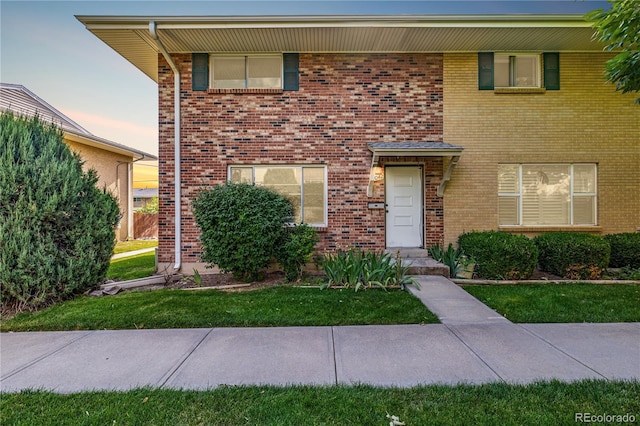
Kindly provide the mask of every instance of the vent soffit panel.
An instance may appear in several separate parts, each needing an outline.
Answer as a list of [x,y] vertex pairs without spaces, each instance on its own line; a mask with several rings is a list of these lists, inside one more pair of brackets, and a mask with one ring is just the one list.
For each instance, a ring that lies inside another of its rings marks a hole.
[[[602,51],[602,44],[592,41],[593,30],[589,27],[554,26],[496,27],[452,26],[434,27],[399,26],[388,27],[372,26],[340,27],[332,26],[324,27],[310,26],[260,27],[256,28],[238,27],[207,28],[166,26],[159,25],[157,32],[170,53],[210,52],[231,53],[251,52],[350,53],[386,53],[508,51]],[[113,26],[89,28],[93,33],[152,79],[157,82],[157,48],[146,26],[126,27]]]
[[149,43],[150,36],[142,30],[93,30],[94,34],[153,80],[157,82],[157,63],[158,59],[156,47]]
[[259,28],[255,29],[237,28],[226,29],[163,29],[158,31],[167,49],[173,53],[187,53],[195,51],[246,52],[276,52],[280,51],[317,52],[424,52],[498,50],[571,50],[575,51],[592,50],[599,51],[603,46],[592,41],[593,30],[589,28],[391,28]]

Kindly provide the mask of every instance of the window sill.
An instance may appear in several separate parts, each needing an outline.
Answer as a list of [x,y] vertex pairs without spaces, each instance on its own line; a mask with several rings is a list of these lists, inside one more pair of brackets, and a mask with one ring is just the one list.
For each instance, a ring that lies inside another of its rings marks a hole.
[[546,88],[524,87],[506,87],[502,88],[494,88],[494,94],[542,94],[546,93]]
[[256,88],[252,89],[236,88],[238,89],[208,89],[206,93],[213,94],[281,94],[285,91],[279,88],[275,89],[271,88],[272,89],[266,88],[260,89]]
[[593,225],[576,225],[572,226],[566,225],[551,226],[553,225],[529,226],[503,226],[505,225],[497,227],[500,231],[511,232],[519,232],[523,233],[534,232],[566,232],[570,231],[574,232],[597,233],[603,232],[601,226]]

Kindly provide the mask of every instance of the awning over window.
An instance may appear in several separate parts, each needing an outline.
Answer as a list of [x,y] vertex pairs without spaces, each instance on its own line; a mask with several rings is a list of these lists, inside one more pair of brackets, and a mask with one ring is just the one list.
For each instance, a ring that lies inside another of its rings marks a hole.
[[367,192],[368,196],[372,195],[373,182],[377,179],[374,177],[380,174],[374,172],[374,167],[378,166],[378,161],[380,157],[450,157],[451,159],[436,194],[442,198],[447,182],[450,180],[452,172],[459,160],[463,147],[442,142],[373,142],[367,144],[369,149],[372,153],[372,160],[369,184]]

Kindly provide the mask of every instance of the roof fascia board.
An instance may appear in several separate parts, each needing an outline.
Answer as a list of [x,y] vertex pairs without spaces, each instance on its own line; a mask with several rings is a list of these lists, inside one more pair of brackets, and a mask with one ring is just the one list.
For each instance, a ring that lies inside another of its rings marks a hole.
[[230,28],[306,28],[315,27],[320,28],[397,27],[468,28],[472,27],[485,28],[569,27],[588,27],[592,25],[581,15],[454,15],[368,16],[337,15],[333,16],[267,16],[263,17],[251,16],[147,16],[75,16],[90,29],[146,29],[150,20],[156,21],[158,29],[188,29],[192,28],[203,29]]

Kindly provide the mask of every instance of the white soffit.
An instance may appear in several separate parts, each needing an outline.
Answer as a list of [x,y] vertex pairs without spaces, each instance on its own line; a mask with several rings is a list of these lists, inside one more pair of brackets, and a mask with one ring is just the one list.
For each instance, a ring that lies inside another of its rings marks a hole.
[[594,31],[582,17],[573,15],[535,16],[389,16],[385,17],[349,16],[305,17],[138,17],[116,16],[79,16],[78,18],[90,31],[150,77],[157,82],[158,53],[149,35],[148,26],[150,21],[156,21],[158,35],[170,53],[214,52],[219,53],[259,52],[342,53],[405,53],[438,52],[517,51],[602,51],[602,44],[592,41]]

